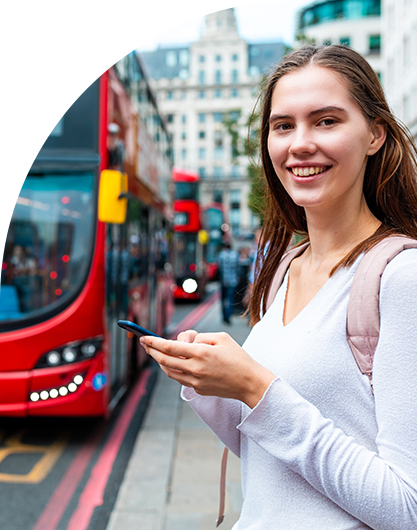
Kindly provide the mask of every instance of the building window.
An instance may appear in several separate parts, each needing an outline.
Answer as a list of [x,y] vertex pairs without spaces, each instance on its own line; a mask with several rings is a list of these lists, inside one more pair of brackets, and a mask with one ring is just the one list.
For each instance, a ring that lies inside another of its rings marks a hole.
[[187,50],[181,50],[179,54],[179,63],[183,66],[188,66],[189,60],[189,54]]
[[198,95],[199,99],[204,99],[206,97],[205,92],[205,90],[199,90]]
[[230,208],[233,209],[238,209],[240,208],[241,190],[239,189],[233,189],[235,190],[230,190]]
[[233,165],[231,169],[231,174],[232,178],[238,178],[240,175],[240,167],[237,165]]
[[232,61],[234,61],[234,62],[238,61],[238,54],[233,54],[232,57]]
[[381,49],[381,36],[382,35],[379,34],[375,35],[370,35],[369,38],[369,49],[370,53],[379,53]]
[[221,55],[216,55],[215,60],[217,62],[221,62],[222,58]]
[[213,166],[213,177],[216,178],[223,178],[224,176],[224,168],[221,166]]
[[181,99],[184,100],[186,99],[187,95],[186,91],[182,91],[181,94]]
[[206,168],[204,167],[199,167],[198,170],[198,172],[200,176],[202,179],[206,178],[207,174],[206,173]]
[[222,90],[220,89],[216,89],[214,92],[214,97],[217,98],[221,98],[222,96]]
[[184,125],[187,121],[187,116],[184,114],[183,113],[181,120]]
[[215,82],[216,84],[220,84],[222,81],[222,74],[221,70],[216,70],[215,73]]
[[200,85],[204,85],[205,83],[205,72],[204,70],[200,70],[199,73],[199,83]]
[[213,202],[216,202],[222,204],[223,202],[223,191],[221,190],[217,190],[213,191]]
[[186,140],[186,135],[187,137],[186,131],[182,131],[181,136],[182,140]]
[[232,98],[238,98],[239,96],[239,90],[237,89],[232,89],[230,94]]
[[198,157],[200,160],[204,160],[206,157],[206,148],[199,148],[198,153]]
[[198,115],[198,119],[199,123],[205,123],[206,119],[206,114],[204,113],[199,113]]
[[200,55],[199,57],[199,61],[200,63],[204,63],[205,61],[205,57],[204,55]]
[[249,74],[251,77],[255,77],[259,76],[260,72],[260,70],[258,66],[251,66],[249,69]]
[[176,52],[172,51],[168,51],[166,54],[166,65],[172,67],[176,66],[177,62],[177,56]]
[[339,40],[339,42],[341,45],[348,46],[349,48],[350,44],[350,37],[342,37]]
[[213,115],[214,122],[221,123],[223,120],[223,113],[221,112],[214,112]]
[[188,78],[189,77],[189,73],[187,69],[184,68],[180,70],[178,76],[179,74],[179,78],[184,80]]
[[238,83],[238,71],[237,69],[233,69],[232,72],[232,83]]
[[230,223],[231,227],[234,232],[238,232],[240,229],[240,224],[241,210],[239,209],[230,209],[229,216]]
[[214,149],[214,159],[219,160],[223,159],[224,157],[224,148],[221,146],[216,146]]
[[167,93],[167,97],[166,95],[167,100],[173,100],[174,98],[174,92],[172,91],[168,91]]
[[168,114],[167,117],[167,122],[169,123],[173,123],[174,121],[174,114]]
[[181,158],[182,160],[186,160],[187,156],[187,151],[184,147],[181,151]]
[[205,139],[206,135],[205,131],[199,131],[198,136],[199,139]]

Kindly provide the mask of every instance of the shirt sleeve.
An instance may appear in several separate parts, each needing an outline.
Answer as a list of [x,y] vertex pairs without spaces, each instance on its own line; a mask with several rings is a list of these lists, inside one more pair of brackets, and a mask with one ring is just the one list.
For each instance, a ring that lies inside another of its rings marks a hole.
[[192,388],[183,387],[181,393],[181,398],[188,402],[198,415],[218,437],[236,456],[240,457],[240,432],[237,427],[241,420],[241,404],[238,400],[221,398],[210,396],[200,396]]
[[378,427],[376,442],[377,451],[373,451],[358,443],[336,426],[331,419],[323,417],[319,409],[307,401],[282,379],[278,377],[273,381],[261,400],[254,409],[245,409],[245,416],[239,427],[240,431],[305,479],[315,488],[349,513],[375,530],[416,530],[417,521],[417,249],[403,251],[388,265],[382,277],[380,296],[380,336],[375,356],[373,373],[376,419]]

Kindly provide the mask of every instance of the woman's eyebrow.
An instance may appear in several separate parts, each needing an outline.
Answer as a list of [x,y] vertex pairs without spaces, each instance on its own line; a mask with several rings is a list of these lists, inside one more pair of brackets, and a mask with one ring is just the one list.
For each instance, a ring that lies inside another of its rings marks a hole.
[[[311,111],[308,115],[308,117],[311,117],[320,114],[328,112],[339,112],[347,115],[347,111],[343,108],[331,105],[332,106],[327,106],[322,108]],[[271,114],[269,121],[271,123],[278,120],[292,119],[293,117],[292,115],[286,114]]]

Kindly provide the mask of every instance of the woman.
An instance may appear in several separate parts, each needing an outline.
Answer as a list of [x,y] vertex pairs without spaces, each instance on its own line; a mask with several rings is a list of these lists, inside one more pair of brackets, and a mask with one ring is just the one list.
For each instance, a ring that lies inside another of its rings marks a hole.
[[[352,530],[369,528],[381,530],[417,529],[417,249],[403,251],[388,264],[382,278],[380,293],[380,334],[373,367],[374,396],[367,379],[358,369],[346,340],[346,313],[352,280],[363,253],[387,236],[397,232],[417,239],[416,151],[407,132],[398,124],[390,112],[377,77],[366,61],[353,50],[337,45],[325,47],[305,47],[287,56],[272,74],[264,92],[261,140],[263,164],[269,190],[269,205],[258,254],[262,259],[262,267],[258,267],[250,308],[253,328],[242,349],[226,334],[198,334],[191,330],[179,335],[177,342],[146,338],[142,342],[168,375],[184,385],[183,396],[221,439],[241,459],[244,502],[236,530]],[[310,242],[305,251],[291,263],[285,279],[269,310],[265,313],[266,298],[273,274],[293,235],[304,233]]]

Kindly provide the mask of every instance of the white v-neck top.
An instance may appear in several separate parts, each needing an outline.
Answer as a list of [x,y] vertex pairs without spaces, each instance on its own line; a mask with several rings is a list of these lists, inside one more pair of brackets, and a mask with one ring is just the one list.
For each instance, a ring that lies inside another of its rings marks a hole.
[[367,377],[361,374],[346,340],[346,316],[350,289],[360,258],[351,267],[337,271],[298,315],[284,327],[283,314],[288,277],[284,281],[272,305],[260,322],[254,326],[243,347],[253,358],[277,375],[254,410],[235,400],[198,396],[192,389],[184,388],[182,395],[227,446],[241,458],[243,502],[242,515],[233,530],[352,530],[372,528],[378,530],[415,530],[417,526],[417,249],[402,252],[389,263],[382,277],[380,295],[380,337],[375,355],[373,373],[374,396]]

